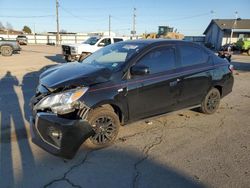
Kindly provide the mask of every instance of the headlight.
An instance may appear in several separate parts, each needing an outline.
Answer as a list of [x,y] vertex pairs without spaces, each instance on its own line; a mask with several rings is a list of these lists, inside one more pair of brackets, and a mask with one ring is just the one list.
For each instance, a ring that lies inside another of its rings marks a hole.
[[76,51],[77,49],[77,47],[71,47],[70,46],[71,50]]
[[54,113],[61,114],[65,114],[71,112],[75,110],[74,106],[77,102],[78,99],[85,94],[88,89],[88,87],[84,87],[84,88],[72,90],[65,92],[60,93],[48,96],[43,99],[38,103],[35,105],[34,109],[37,110],[51,109]]

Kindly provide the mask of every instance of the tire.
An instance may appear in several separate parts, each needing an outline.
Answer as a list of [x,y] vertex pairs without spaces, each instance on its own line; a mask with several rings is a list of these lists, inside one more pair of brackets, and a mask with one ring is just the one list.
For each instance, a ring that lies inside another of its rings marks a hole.
[[2,56],[12,56],[13,52],[13,48],[10,46],[2,46],[1,48],[1,52]]
[[65,60],[68,62],[71,62],[72,61],[71,56],[65,56]]
[[215,88],[212,88],[207,94],[203,100],[201,104],[201,111],[206,114],[211,114],[215,113],[218,108],[219,108],[220,100],[221,95],[220,94],[219,90]]
[[247,53],[250,57],[250,49],[248,49]]
[[79,58],[78,62],[80,62],[84,60],[84,59],[90,55],[92,54],[90,53],[82,53]]
[[96,132],[97,133],[93,136],[87,139],[84,143],[85,146],[90,149],[99,149],[104,148],[113,144],[117,137],[119,130],[120,126],[120,122],[118,117],[112,109],[104,107],[99,107],[90,112],[87,119],[89,122],[94,128]]

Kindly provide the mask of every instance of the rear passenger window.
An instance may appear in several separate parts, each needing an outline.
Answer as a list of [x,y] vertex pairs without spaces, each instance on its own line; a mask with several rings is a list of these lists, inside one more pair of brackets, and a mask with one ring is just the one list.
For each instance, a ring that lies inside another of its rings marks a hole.
[[139,60],[138,64],[147,66],[149,68],[150,74],[158,73],[163,72],[169,70],[171,70],[175,68],[175,50],[172,48],[167,47],[163,47],[163,48],[156,49],[152,51],[147,54],[140,60]]
[[113,41],[114,39],[114,43],[119,42],[124,40],[120,38],[114,38]]
[[181,58],[182,66],[183,67],[195,65],[205,63],[208,61],[208,55],[201,49],[197,47],[184,45],[180,45],[182,46],[179,46]]

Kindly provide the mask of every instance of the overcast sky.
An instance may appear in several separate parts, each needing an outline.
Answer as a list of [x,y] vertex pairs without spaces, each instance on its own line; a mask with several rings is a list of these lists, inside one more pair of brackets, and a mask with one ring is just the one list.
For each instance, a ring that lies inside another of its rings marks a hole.
[[[158,25],[167,25],[176,28],[180,32],[186,35],[201,35],[205,30],[211,19],[216,18],[224,19],[225,18],[235,18],[235,10],[240,18],[250,18],[250,0],[59,0],[59,8],[60,28],[72,32],[108,31],[108,19],[111,14],[111,30],[119,34],[129,34],[132,27],[132,20],[133,8],[136,7],[136,27],[137,33],[150,32],[157,32]],[[56,0],[0,0],[0,20],[5,26],[7,21],[16,29],[21,30],[25,24],[33,30],[37,32],[56,31],[55,5]]]

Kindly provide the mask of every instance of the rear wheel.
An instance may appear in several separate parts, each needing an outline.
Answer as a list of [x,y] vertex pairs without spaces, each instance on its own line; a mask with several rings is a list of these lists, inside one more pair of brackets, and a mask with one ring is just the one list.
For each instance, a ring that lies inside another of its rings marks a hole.
[[212,88],[207,94],[203,101],[202,100],[201,107],[201,111],[206,114],[213,114],[218,109],[220,102],[220,96],[221,98],[219,90],[215,88]]
[[87,118],[89,122],[95,131],[95,134],[89,138],[85,141],[84,145],[92,149],[100,149],[108,146],[112,144],[115,140],[118,134],[120,125],[120,122],[118,117],[112,109],[103,107],[98,107],[100,108],[95,109],[89,113],[88,118]]
[[11,46],[2,46],[1,48],[1,52],[2,56],[11,56],[13,54],[13,50]]

